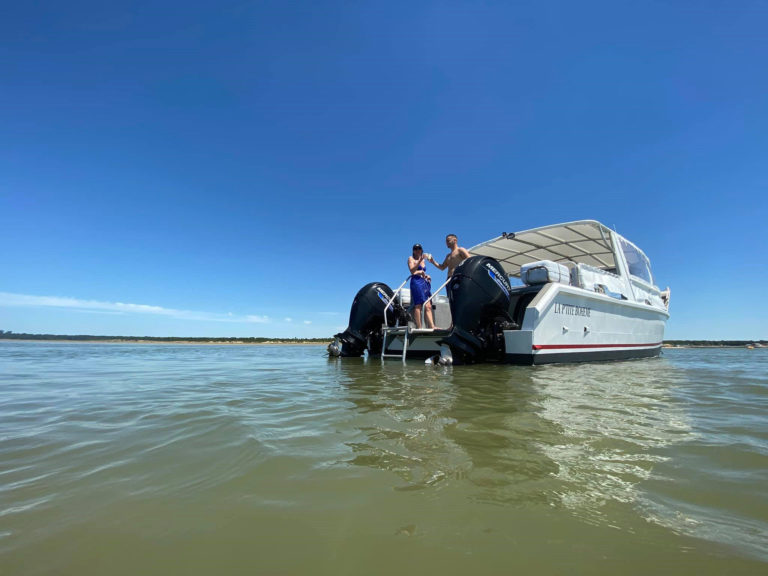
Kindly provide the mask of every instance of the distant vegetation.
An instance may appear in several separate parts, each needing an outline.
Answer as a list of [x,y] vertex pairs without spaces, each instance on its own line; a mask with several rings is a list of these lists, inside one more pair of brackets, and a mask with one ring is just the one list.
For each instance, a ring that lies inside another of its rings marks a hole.
[[16,333],[9,331],[0,330],[0,340],[45,340],[78,341],[134,342],[138,341],[145,342],[167,342],[220,343],[245,343],[249,344],[268,343],[323,343],[331,341],[332,337],[324,338],[279,338],[257,337],[160,337],[138,336],[110,336],[88,335],[63,335]]
[[710,346],[733,347],[745,346],[751,344],[768,345],[768,341],[764,340],[720,340],[716,341],[712,340],[665,340],[664,344],[675,346]]
[[[35,334],[31,334],[0,330],[0,340],[45,340],[78,341],[133,342],[139,341],[146,342],[235,343],[253,344],[266,343],[323,343],[331,341],[333,337],[321,338],[279,338],[257,337],[169,337],[74,335]],[[670,346],[705,346],[738,347],[753,344],[768,346],[768,340],[667,340],[663,343]]]

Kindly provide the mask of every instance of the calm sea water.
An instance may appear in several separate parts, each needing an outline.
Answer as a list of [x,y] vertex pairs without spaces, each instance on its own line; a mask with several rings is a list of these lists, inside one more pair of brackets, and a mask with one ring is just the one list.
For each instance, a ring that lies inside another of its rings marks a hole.
[[323,347],[147,345],[1,342],[0,347],[0,574],[404,574],[768,574],[768,350],[724,349],[668,350],[662,358],[630,362],[541,367],[488,366],[432,368],[419,363],[326,359]]

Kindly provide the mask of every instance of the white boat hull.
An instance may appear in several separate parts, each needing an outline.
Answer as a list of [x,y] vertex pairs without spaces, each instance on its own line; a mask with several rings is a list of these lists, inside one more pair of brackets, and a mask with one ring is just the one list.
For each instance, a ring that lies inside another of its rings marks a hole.
[[[506,362],[525,365],[555,363],[634,359],[658,356],[661,350],[668,313],[659,307],[622,300],[606,295],[558,283],[545,285],[527,308],[521,329],[504,331]],[[447,335],[444,331],[436,334],[412,334],[407,351],[407,358],[423,358],[440,352],[439,340]],[[392,339],[385,352],[388,356],[401,354],[403,349],[403,336]]]
[[662,347],[667,311],[654,306],[635,303],[578,288],[560,284],[546,285],[529,306],[521,330],[504,331],[507,361],[522,364],[540,364],[560,362],[575,362],[599,360],[617,360],[658,356]]

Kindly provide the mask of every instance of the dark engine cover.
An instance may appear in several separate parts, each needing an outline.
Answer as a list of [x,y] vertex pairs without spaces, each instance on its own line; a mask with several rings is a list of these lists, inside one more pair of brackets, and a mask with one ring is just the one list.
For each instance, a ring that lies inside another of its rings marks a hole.
[[449,346],[453,355],[460,361],[467,362],[502,359],[504,353],[503,330],[513,328],[515,325],[508,312],[510,301],[511,286],[501,265],[493,257],[475,256],[469,258],[456,268],[447,287],[453,323],[453,329],[450,335],[441,341]]
[[[361,356],[370,343],[370,353],[377,354],[381,352],[381,343],[382,339],[381,328],[384,323],[384,311],[387,303],[392,297],[395,292],[387,285],[380,282],[374,282],[366,285],[359,290],[353,301],[350,313],[349,324],[345,331],[335,335],[341,344],[340,355],[344,357],[355,356]],[[398,318],[402,318],[405,312],[399,304],[392,302],[387,313],[387,324],[393,327]]]

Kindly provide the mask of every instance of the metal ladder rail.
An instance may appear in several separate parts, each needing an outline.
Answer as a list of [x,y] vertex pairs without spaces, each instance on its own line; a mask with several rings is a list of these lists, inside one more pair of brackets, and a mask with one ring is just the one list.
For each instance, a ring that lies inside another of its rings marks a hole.
[[[393,358],[401,356],[404,364],[407,356],[407,350],[410,343],[411,330],[410,326],[406,325],[403,331],[397,330],[398,333],[403,335],[403,348],[402,355],[398,354],[385,354],[387,339],[390,332],[395,331],[388,327],[386,321],[386,309],[385,311],[385,324],[382,329],[384,334],[381,357],[383,363],[384,358]],[[449,276],[444,283],[434,292],[426,302],[431,302],[434,297],[440,293],[450,281]],[[391,304],[397,294],[411,277],[410,275],[402,285],[395,291],[395,295],[390,300],[387,305]],[[424,312],[424,307],[422,307],[421,315],[422,325],[425,323]]]
[[392,297],[388,300],[385,306],[384,315],[384,324],[385,328],[388,324],[387,313],[395,299],[408,281],[411,279],[412,275],[409,275],[394,292]]
[[[388,335],[389,331],[387,313],[395,299],[401,291],[407,282],[411,279],[412,275],[409,275],[394,292],[392,297],[386,302],[384,313],[384,323],[382,327],[383,336],[381,356],[382,362],[385,357],[397,357],[397,355],[389,355],[385,354]],[[404,346],[404,350],[407,346],[408,334],[408,327],[406,323],[405,338],[406,343]]]
[[[427,302],[432,303],[432,299],[439,294],[442,289],[446,287],[449,282],[451,278],[450,275],[443,284],[433,293],[430,296],[425,302],[425,305]],[[424,325],[425,319],[424,315],[425,313],[424,307],[422,307],[421,315],[422,325]],[[432,307],[434,312],[434,304]]]
[[[410,334],[411,330],[409,326],[391,328],[387,327],[383,328],[384,336],[382,344],[382,350],[381,357],[382,361],[386,358],[393,358],[402,357],[402,360],[405,361],[405,357],[410,339]],[[403,351],[402,353],[388,354],[385,353],[386,348],[385,346],[389,333],[402,334],[404,339]]]
[[[391,328],[388,327],[384,328],[384,337],[382,345],[382,349],[381,358],[383,363],[385,358],[401,358],[403,362],[405,362],[408,345],[410,343],[411,327],[406,325],[407,326]],[[403,349],[402,353],[386,354],[385,351],[386,349],[384,345],[387,341],[389,333],[399,334],[403,336]]]

